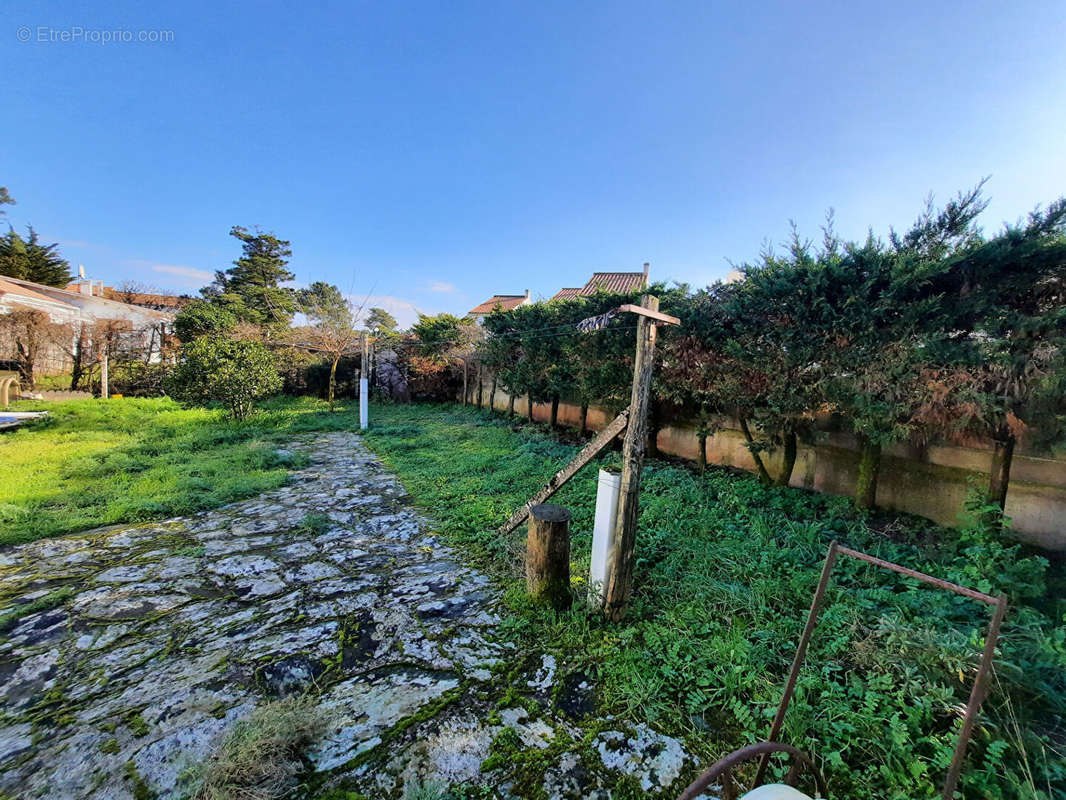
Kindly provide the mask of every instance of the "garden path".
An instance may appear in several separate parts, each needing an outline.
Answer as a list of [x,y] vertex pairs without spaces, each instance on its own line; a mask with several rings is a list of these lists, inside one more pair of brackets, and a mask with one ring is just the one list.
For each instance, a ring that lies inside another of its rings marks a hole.
[[288,447],[308,454],[310,463],[279,490],[198,515],[138,526],[120,526],[0,549],[0,796],[114,800],[181,797],[189,769],[203,763],[232,724],[269,698],[311,690],[328,713],[329,730],[309,754],[324,787],[339,782],[373,797],[396,797],[424,783],[494,785],[501,797],[526,795],[511,758],[482,766],[499,734],[510,727],[517,748],[551,755],[535,778],[552,798],[605,798],[622,775],[647,791],[675,784],[688,757],[679,743],[642,726],[588,725],[595,691],[582,673],[566,674],[551,655],[520,653],[498,635],[498,594],[487,577],[467,566],[432,534],[429,522],[409,504],[405,490],[353,433],[330,433],[296,439]]

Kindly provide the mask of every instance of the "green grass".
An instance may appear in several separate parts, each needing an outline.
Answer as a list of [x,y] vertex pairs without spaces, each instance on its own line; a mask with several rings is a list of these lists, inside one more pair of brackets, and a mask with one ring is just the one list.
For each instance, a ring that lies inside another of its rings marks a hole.
[[[1066,603],[1045,590],[1046,561],[983,529],[947,530],[915,518],[896,520],[890,539],[845,500],[791,489],[765,488],[749,476],[714,469],[701,478],[686,468],[653,461],[645,467],[636,563],[636,593],[628,621],[611,626],[581,607],[561,615],[528,606],[518,565],[524,531],[502,541],[492,530],[577,450],[543,433],[470,408],[422,405],[380,409],[367,441],[398,474],[417,501],[440,522],[441,533],[492,572],[507,590],[507,630],[533,654],[549,650],[571,668],[597,675],[603,710],[681,736],[706,765],[736,747],[766,738],[828,543],[832,539],[984,591],[1006,591],[1013,600],[1000,649],[995,684],[971,747],[962,787],[966,798],[1059,797],[1066,789],[1062,718],[1066,711]],[[849,560],[840,562],[781,738],[815,753],[829,779],[831,796],[885,800],[938,797],[970,686],[987,608]],[[595,497],[595,462],[552,500],[572,509],[574,590],[585,589]]]
[[183,407],[169,399],[127,398],[115,400],[83,400],[58,403],[20,403],[17,408],[50,410],[49,416],[0,437],[0,544],[23,542],[111,524],[155,520],[211,508],[280,486],[298,461],[277,456],[278,446],[293,434],[306,431],[351,429],[357,417],[343,406],[334,414],[323,413],[324,403],[308,399],[279,399],[263,404],[258,412],[243,424],[229,421],[222,411]]

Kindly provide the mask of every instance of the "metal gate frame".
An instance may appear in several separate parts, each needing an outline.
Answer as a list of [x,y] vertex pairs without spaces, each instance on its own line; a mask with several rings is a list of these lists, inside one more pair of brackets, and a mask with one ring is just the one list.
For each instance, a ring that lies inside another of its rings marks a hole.
[[[799,673],[821,609],[826,591],[838,554],[842,554],[992,606],[994,610],[985,638],[985,647],[964,716],[963,723],[942,793],[942,800],[952,800],[961,772],[967,746],[972,734],[978,712],[987,692],[988,679],[1001,625],[1007,610],[1008,603],[1006,595],[993,596],[922,573],[841,545],[834,540],[830,545],[801,639],[790,672],[783,696],[768,737],[772,743],[779,735],[787,708],[792,698]],[[761,759],[754,786],[760,785],[769,760],[768,752]]]

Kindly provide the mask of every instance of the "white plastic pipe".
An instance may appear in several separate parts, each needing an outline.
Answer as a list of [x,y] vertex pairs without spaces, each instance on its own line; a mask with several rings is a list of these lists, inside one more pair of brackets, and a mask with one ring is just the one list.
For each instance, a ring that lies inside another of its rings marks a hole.
[[589,579],[589,602],[593,605],[601,605],[608,580],[610,579],[608,560],[612,547],[618,508],[621,475],[601,470],[598,474],[598,484]]
[[362,377],[359,382],[360,425],[360,429],[365,430],[368,426],[368,379]]

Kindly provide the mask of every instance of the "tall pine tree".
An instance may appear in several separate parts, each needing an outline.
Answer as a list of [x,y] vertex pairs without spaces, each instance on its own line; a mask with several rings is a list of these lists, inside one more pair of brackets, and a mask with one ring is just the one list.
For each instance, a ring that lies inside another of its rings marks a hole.
[[71,280],[68,262],[58,254],[58,244],[44,245],[39,240],[39,236],[32,226],[28,226],[28,237],[24,239],[12,229],[5,235],[0,238],[0,274],[45,285],[60,287],[66,286]]
[[229,270],[216,272],[214,283],[200,291],[205,297],[223,307],[242,322],[268,327],[286,327],[290,324],[296,305],[295,295],[292,289],[278,285],[295,277],[288,269],[288,261],[292,254],[290,242],[258,230],[252,231],[240,226],[234,226],[229,234],[242,242],[242,255]]

